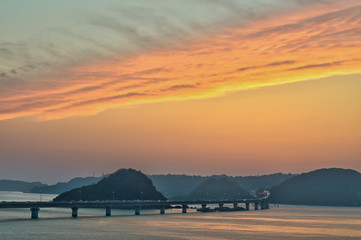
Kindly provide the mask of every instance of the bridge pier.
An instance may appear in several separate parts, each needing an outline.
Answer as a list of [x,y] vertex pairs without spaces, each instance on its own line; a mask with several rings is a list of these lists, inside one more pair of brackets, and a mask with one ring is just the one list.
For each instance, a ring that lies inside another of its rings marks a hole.
[[30,208],[31,212],[31,219],[38,219],[38,213],[40,209],[37,207],[32,207]]
[[254,203],[255,205],[254,206],[254,210],[258,210],[258,204],[260,203],[256,202]]
[[160,209],[160,214],[165,214],[165,206],[161,206]]
[[183,204],[182,207],[182,213],[187,213],[187,206],[188,208],[187,204]]
[[249,207],[250,203],[248,202],[245,203],[246,209],[246,211],[249,211]]
[[106,208],[106,214],[105,215],[107,216],[111,216],[111,207],[109,206],[107,207]]
[[207,204],[205,203],[203,203],[201,204],[202,208],[202,212],[205,212],[206,210],[206,208]]
[[78,216],[78,209],[80,208],[76,207],[72,207],[71,210],[72,208],[72,216],[73,218],[77,218]]
[[135,208],[135,215],[140,215],[140,208],[141,207],[137,206]]
[[265,202],[263,201],[261,201],[261,210],[264,210],[265,208]]
[[233,205],[235,209],[238,208],[238,203],[236,202],[234,202]]
[[224,203],[219,203],[219,209],[222,209],[224,207]]

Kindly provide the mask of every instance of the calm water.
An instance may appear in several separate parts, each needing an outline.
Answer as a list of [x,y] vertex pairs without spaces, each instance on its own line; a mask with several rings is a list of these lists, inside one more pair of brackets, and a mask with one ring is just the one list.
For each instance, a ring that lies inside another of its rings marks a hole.
[[[104,217],[105,211],[101,209],[79,209],[79,219],[70,219],[70,209],[41,209],[39,213],[40,220],[30,220],[30,209],[0,209],[0,240],[7,240],[38,240],[47,239],[55,240],[66,239],[73,240],[94,239],[98,240],[121,239],[209,239],[295,239],[361,239],[361,208],[319,207],[289,206],[282,205],[278,208],[273,207],[269,210],[261,211],[209,213],[199,213],[192,211],[186,214],[181,214],[179,210],[167,210],[165,215],[159,215],[159,211],[150,210],[141,212],[142,216],[134,216],[134,211],[112,210],[113,217]],[[0,201],[25,200],[40,200],[40,195],[18,193],[0,192]],[[41,199],[46,200],[52,199],[55,195],[43,195]]]

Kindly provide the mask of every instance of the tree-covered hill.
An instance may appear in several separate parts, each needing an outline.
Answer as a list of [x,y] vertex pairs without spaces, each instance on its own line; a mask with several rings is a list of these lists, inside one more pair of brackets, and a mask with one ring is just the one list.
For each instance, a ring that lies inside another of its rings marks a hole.
[[0,191],[10,191],[29,192],[32,188],[37,187],[44,187],[48,185],[44,184],[43,184],[39,182],[28,182],[13,180],[0,180]]
[[29,191],[33,193],[38,193],[40,192],[50,194],[60,194],[67,191],[84,186],[90,185],[96,183],[104,177],[76,177],[78,178],[74,178],[67,182],[59,182],[53,185],[39,186],[34,187]]
[[55,198],[54,201],[88,200],[143,200],[165,200],[166,198],[160,193],[156,190],[152,183],[152,181],[141,172],[133,169],[120,169],[112,174],[104,178],[95,184],[74,189],[64,193]]
[[228,178],[233,181],[237,183],[240,187],[250,192],[256,193],[260,190],[274,186],[279,184],[289,178],[297,175],[291,174],[275,173],[275,174],[255,176],[238,176],[232,177],[225,175],[201,176],[192,176],[183,174],[181,175],[177,174],[157,175],[147,175],[152,180],[154,184],[160,192],[168,198],[172,198],[180,196],[185,196],[187,195],[201,184],[207,180],[211,179],[215,177],[223,177]]
[[310,205],[350,206],[361,206],[361,174],[354,170],[346,169],[332,168],[330,169],[321,169],[306,173],[300,175],[289,179],[277,186],[271,189],[271,201],[275,203]]
[[251,194],[247,191],[241,188],[238,184],[231,180],[227,177],[214,177],[207,180],[202,183],[188,194],[184,197],[179,197],[179,199],[196,200],[205,199],[210,200],[210,199],[214,200],[229,199],[227,200],[239,199],[252,198]]

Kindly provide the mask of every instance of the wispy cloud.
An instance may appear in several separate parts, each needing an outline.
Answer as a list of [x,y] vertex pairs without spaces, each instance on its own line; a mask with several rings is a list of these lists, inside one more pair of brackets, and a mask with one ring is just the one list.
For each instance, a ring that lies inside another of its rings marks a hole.
[[312,69],[319,68],[330,67],[340,65],[344,62],[346,61],[334,61],[336,62],[331,62],[316,64],[311,64],[297,67],[289,69],[289,70],[293,71],[295,70],[299,70]]
[[[126,22],[122,23],[113,17],[94,16],[90,18],[90,23],[100,29],[116,33],[122,36],[122,43],[129,47],[128,43],[132,41],[137,51],[128,53],[125,48],[112,48],[117,50],[110,54],[92,52],[83,54],[73,60],[66,53],[64,59],[70,63],[56,62],[48,62],[46,57],[33,62],[23,61],[19,67],[9,66],[6,71],[0,71],[1,86],[0,93],[0,120],[33,114],[41,119],[50,119],[78,115],[94,114],[110,108],[146,103],[218,96],[225,92],[286,83],[333,75],[360,72],[360,56],[361,41],[358,34],[361,28],[361,6],[351,0],[348,4],[341,4],[336,1],[315,1],[322,7],[310,12],[307,4],[291,15],[286,11],[275,18],[264,13],[245,14],[251,21],[244,25],[245,17],[239,18],[230,9],[242,9],[242,6],[230,0],[222,9],[232,16],[232,24],[219,24],[213,28],[204,23],[188,23],[193,27],[181,27],[181,23],[174,20],[176,32],[171,29],[172,23],[166,23],[164,27],[150,28],[147,33],[142,27]],[[150,21],[159,25],[164,17],[156,17],[155,13],[148,15],[144,9],[137,12],[142,21]],[[13,54],[13,50],[7,50],[9,45],[2,44],[0,48],[0,53]],[[55,59],[61,58],[61,49],[51,48],[54,52]],[[220,1],[208,1],[214,6],[220,6]],[[160,33],[164,35],[164,40],[154,38]],[[191,29],[198,29],[200,34],[195,34]],[[165,38],[174,33],[175,37]],[[17,84],[10,84],[13,79]]]
[[175,90],[184,89],[191,88],[195,88],[197,84],[192,85],[190,84],[182,84],[180,85],[174,85],[167,88],[161,89],[161,91],[168,91]]

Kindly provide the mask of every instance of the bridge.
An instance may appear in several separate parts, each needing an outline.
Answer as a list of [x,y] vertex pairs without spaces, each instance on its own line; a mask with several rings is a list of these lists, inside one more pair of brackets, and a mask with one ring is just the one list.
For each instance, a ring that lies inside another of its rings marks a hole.
[[[122,201],[117,200],[109,201],[70,201],[30,202],[0,202],[0,208],[29,208],[31,211],[31,219],[38,219],[39,212],[40,208],[70,208],[73,219],[74,218],[78,217],[78,208],[105,208],[105,216],[111,216],[111,209],[113,208],[134,209],[136,215],[140,215],[140,209],[160,209],[160,214],[164,214],[166,208],[172,208],[172,206],[181,206],[182,210],[182,213],[186,213],[190,205],[200,205],[201,207],[198,211],[205,212],[210,211],[207,205],[219,204],[219,210],[225,209],[224,204],[233,204],[233,210],[243,210],[250,211],[250,204],[254,205],[254,210],[264,209],[268,209],[269,207],[268,197],[261,197],[263,198],[251,199],[227,200],[204,200],[182,201],[172,201],[166,200],[152,201],[148,200]],[[244,204],[244,208],[240,207],[239,204]]]

